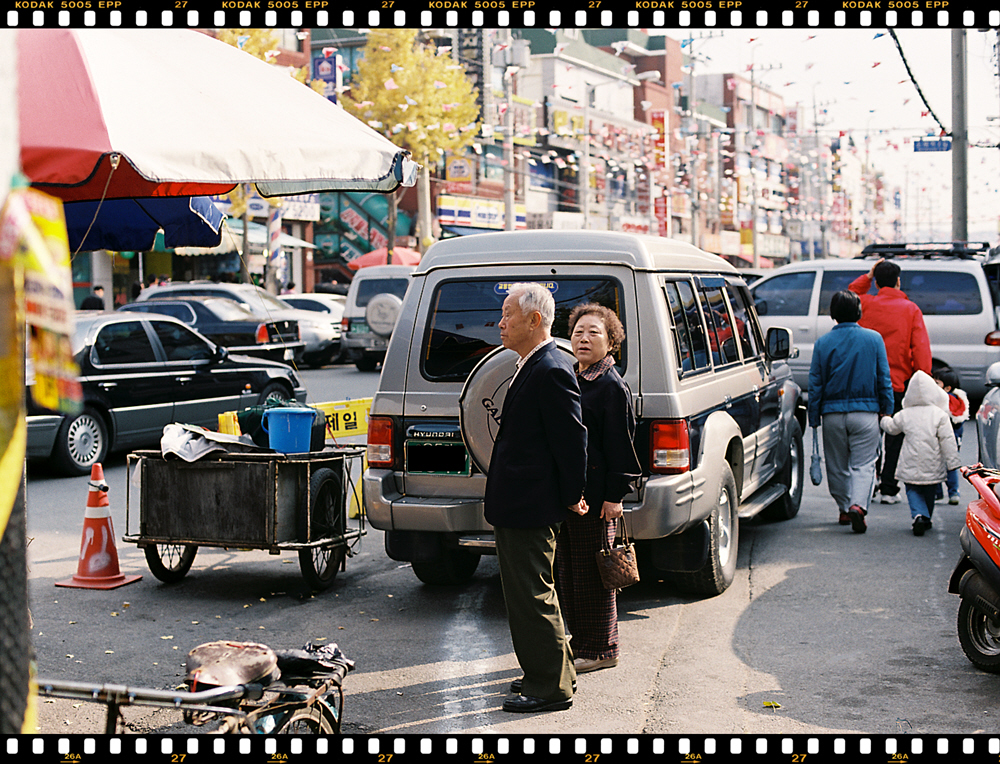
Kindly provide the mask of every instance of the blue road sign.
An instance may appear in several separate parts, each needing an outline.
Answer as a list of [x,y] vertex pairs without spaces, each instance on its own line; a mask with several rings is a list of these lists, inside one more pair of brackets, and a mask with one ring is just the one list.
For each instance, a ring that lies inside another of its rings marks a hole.
[[939,140],[918,140],[914,141],[914,152],[940,151],[950,151],[952,146],[951,141],[949,140],[937,139]]

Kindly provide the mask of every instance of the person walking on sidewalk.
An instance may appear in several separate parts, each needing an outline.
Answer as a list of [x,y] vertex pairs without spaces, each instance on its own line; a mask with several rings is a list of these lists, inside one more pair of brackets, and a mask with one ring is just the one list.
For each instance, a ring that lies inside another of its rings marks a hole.
[[[879,259],[873,265],[869,272],[860,276],[849,285],[849,290],[859,295],[861,302],[862,316],[858,323],[861,327],[876,330],[884,340],[891,376],[894,399],[893,413],[900,411],[907,384],[914,373],[919,370],[931,375],[932,359],[929,339],[921,310],[900,289],[900,267],[895,262]],[[894,477],[903,436],[887,436],[880,473],[879,491],[883,505],[899,503],[900,485]],[[879,291],[874,295],[868,294],[874,279]]]
[[902,403],[902,409],[891,417],[882,417],[881,429],[889,434],[902,436],[903,440],[895,476],[904,483],[911,512],[913,534],[920,537],[931,528],[936,489],[946,477],[948,470],[957,469],[960,463],[957,445],[950,419],[947,393],[926,373],[917,370],[911,379]]
[[815,429],[822,424],[824,453],[826,457],[828,488],[838,507],[840,525],[850,524],[855,533],[864,533],[867,528],[865,519],[872,494],[880,442],[879,416],[893,411],[893,394],[884,342],[877,332],[858,326],[861,315],[861,301],[855,293],[845,290],[836,293],[831,297],[830,314],[838,324],[815,342],[810,371],[808,409],[809,424]]

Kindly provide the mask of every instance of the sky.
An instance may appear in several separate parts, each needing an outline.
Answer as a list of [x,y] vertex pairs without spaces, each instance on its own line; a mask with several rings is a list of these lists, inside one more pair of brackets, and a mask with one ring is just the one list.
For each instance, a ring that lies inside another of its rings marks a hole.
[[[748,66],[753,62],[757,80],[783,97],[786,108],[799,101],[807,114],[799,129],[812,129],[813,103],[827,122],[820,130],[847,132],[862,151],[866,134],[871,165],[885,173],[886,182],[906,192],[903,213],[905,240],[946,241],[952,240],[952,152],[913,152],[913,140],[938,136],[941,130],[931,111],[949,133],[954,125],[951,97],[952,30],[906,28],[894,30],[916,84],[912,81],[894,40],[885,27],[864,29],[664,29],[662,33],[679,40],[694,38],[690,46],[697,58],[694,73],[735,72],[749,76]],[[968,239],[996,244],[1000,236],[1000,82],[995,52],[997,32],[966,31],[967,64],[967,121],[970,144],[990,144],[992,148],[969,147],[968,155]],[[918,87],[928,102],[923,104]]]

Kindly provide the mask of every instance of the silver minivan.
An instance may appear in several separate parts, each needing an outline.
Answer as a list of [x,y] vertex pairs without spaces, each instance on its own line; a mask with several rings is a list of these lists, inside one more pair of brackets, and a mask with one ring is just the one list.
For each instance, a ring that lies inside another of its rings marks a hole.
[[984,263],[986,244],[971,249],[969,244],[957,250],[949,244],[935,248],[923,245],[876,245],[865,248],[866,256],[852,259],[823,259],[793,263],[782,267],[753,283],[751,289],[762,326],[782,325],[791,329],[799,355],[789,361],[796,381],[806,392],[813,345],[817,338],[831,330],[835,323],[829,314],[830,297],[870,269],[877,257],[891,257],[901,268],[901,290],[922,309],[930,340],[934,366],[950,366],[960,374],[962,386],[972,400],[980,400],[986,391],[985,371],[993,363],[1000,360],[1000,335],[997,316],[1000,294],[997,288],[997,266]]
[[746,285],[736,269],[721,259],[677,240],[598,231],[520,231],[462,237],[435,243],[414,272],[388,348],[370,417],[364,491],[366,513],[372,525],[385,531],[386,551],[392,559],[410,562],[417,577],[431,584],[457,584],[473,576],[481,555],[494,553],[492,529],[484,518],[483,498],[492,440],[517,355],[501,346],[498,323],[508,287],[518,281],[540,282],[552,291],[557,305],[553,335],[560,344],[568,337],[568,316],[574,305],[593,300],[617,312],[627,332],[616,362],[631,391],[638,422],[634,446],[644,472],[625,504],[625,521],[647,575],[667,577],[690,591],[712,595],[726,590],[735,575],[740,520],[764,512],[773,519],[790,519],[798,512],[803,474],[800,393],[785,360],[792,350],[787,329],[761,330]]

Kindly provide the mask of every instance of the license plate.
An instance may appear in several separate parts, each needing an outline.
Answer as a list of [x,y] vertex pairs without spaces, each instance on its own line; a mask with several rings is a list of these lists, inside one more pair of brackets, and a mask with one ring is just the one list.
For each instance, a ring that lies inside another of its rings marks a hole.
[[350,332],[353,334],[369,333],[370,330],[366,322],[355,322],[350,324]]

